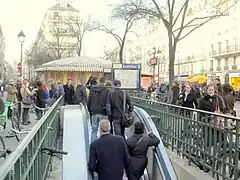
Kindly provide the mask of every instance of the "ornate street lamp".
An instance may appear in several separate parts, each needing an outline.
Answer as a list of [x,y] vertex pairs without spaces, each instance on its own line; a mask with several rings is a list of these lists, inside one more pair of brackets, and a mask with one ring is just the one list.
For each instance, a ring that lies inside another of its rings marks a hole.
[[153,56],[150,60],[150,65],[153,66],[153,82],[155,85],[155,68],[157,64],[156,53],[156,49],[157,48],[153,47],[153,53],[152,51]]
[[[23,66],[22,67],[23,62],[23,58],[22,54],[23,50],[23,44],[25,40],[25,36],[26,37],[24,33],[23,32],[22,30],[20,33],[19,31],[18,38],[21,45],[21,50],[20,61],[22,68]],[[23,67],[22,69],[21,67],[20,74],[20,78],[22,75]]]

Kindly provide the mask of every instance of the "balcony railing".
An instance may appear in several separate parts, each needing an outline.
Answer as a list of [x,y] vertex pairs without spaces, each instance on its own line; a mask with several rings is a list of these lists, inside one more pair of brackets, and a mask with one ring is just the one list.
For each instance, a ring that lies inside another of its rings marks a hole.
[[234,45],[230,45],[226,47],[223,49],[213,50],[209,53],[211,57],[212,56],[216,56],[227,55],[229,53],[235,53],[239,52],[240,54],[240,44],[236,44]]

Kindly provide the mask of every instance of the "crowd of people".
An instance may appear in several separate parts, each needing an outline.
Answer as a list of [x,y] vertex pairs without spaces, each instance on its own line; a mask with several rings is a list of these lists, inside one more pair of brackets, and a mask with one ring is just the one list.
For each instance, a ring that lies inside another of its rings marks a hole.
[[[133,123],[134,118],[132,113],[134,108],[129,94],[121,88],[121,80],[107,81],[105,77],[98,78],[96,77],[90,77],[86,83],[81,81],[77,82],[77,87],[75,88],[71,79],[68,79],[67,83],[64,85],[60,82],[50,78],[47,82],[43,80],[31,83],[25,78],[22,83],[13,81],[13,80],[6,84],[2,94],[3,95],[5,90],[7,93],[7,101],[13,104],[17,102],[19,118],[23,126],[24,125],[28,125],[32,122],[29,119],[29,111],[35,106],[36,120],[39,120],[42,116],[42,110],[50,106],[62,95],[64,95],[64,105],[72,105],[81,103],[87,106],[91,119],[91,123],[92,129],[91,138],[90,153],[88,165],[90,173],[94,176],[94,172],[98,174],[98,180],[121,180],[126,177],[129,180],[139,180],[143,174],[148,162],[147,155],[148,148],[151,146],[156,146],[159,144],[160,140],[152,133],[146,135],[143,123],[137,121],[134,125]],[[134,126],[134,134],[127,138],[125,135],[125,129],[131,125]],[[9,106],[8,113],[8,118],[12,117],[12,111]]]

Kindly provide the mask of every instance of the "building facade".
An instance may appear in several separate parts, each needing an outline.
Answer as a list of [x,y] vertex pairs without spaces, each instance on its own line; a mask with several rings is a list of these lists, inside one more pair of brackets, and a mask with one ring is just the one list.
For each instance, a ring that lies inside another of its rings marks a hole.
[[210,57],[208,61],[208,81],[210,82],[215,78],[219,78],[224,83],[231,83],[235,90],[240,88],[240,37],[239,39],[240,27],[239,25],[240,21],[240,11],[239,13],[240,7],[239,3],[233,7],[229,13],[229,15],[224,17],[219,18],[213,25],[212,40],[209,49],[209,55]]
[[5,65],[4,67],[5,55],[5,40],[2,30],[1,25],[0,28],[0,81],[3,82],[5,77],[4,71],[5,67],[4,69]]
[[48,55],[51,60],[58,59],[62,59],[60,58],[67,57],[76,56],[77,38],[78,34],[75,34],[72,29],[76,28],[75,24],[80,22],[79,11],[77,10],[69,4],[64,1],[61,1],[48,10],[47,11],[44,18],[39,30],[33,49],[33,51],[43,51],[43,52],[47,50]]

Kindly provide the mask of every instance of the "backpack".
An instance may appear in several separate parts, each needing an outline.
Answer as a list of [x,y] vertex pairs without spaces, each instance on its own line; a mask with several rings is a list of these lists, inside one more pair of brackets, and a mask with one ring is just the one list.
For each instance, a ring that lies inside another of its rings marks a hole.
[[46,90],[42,92],[44,92],[44,99],[46,100],[50,98],[50,95],[48,91]]

